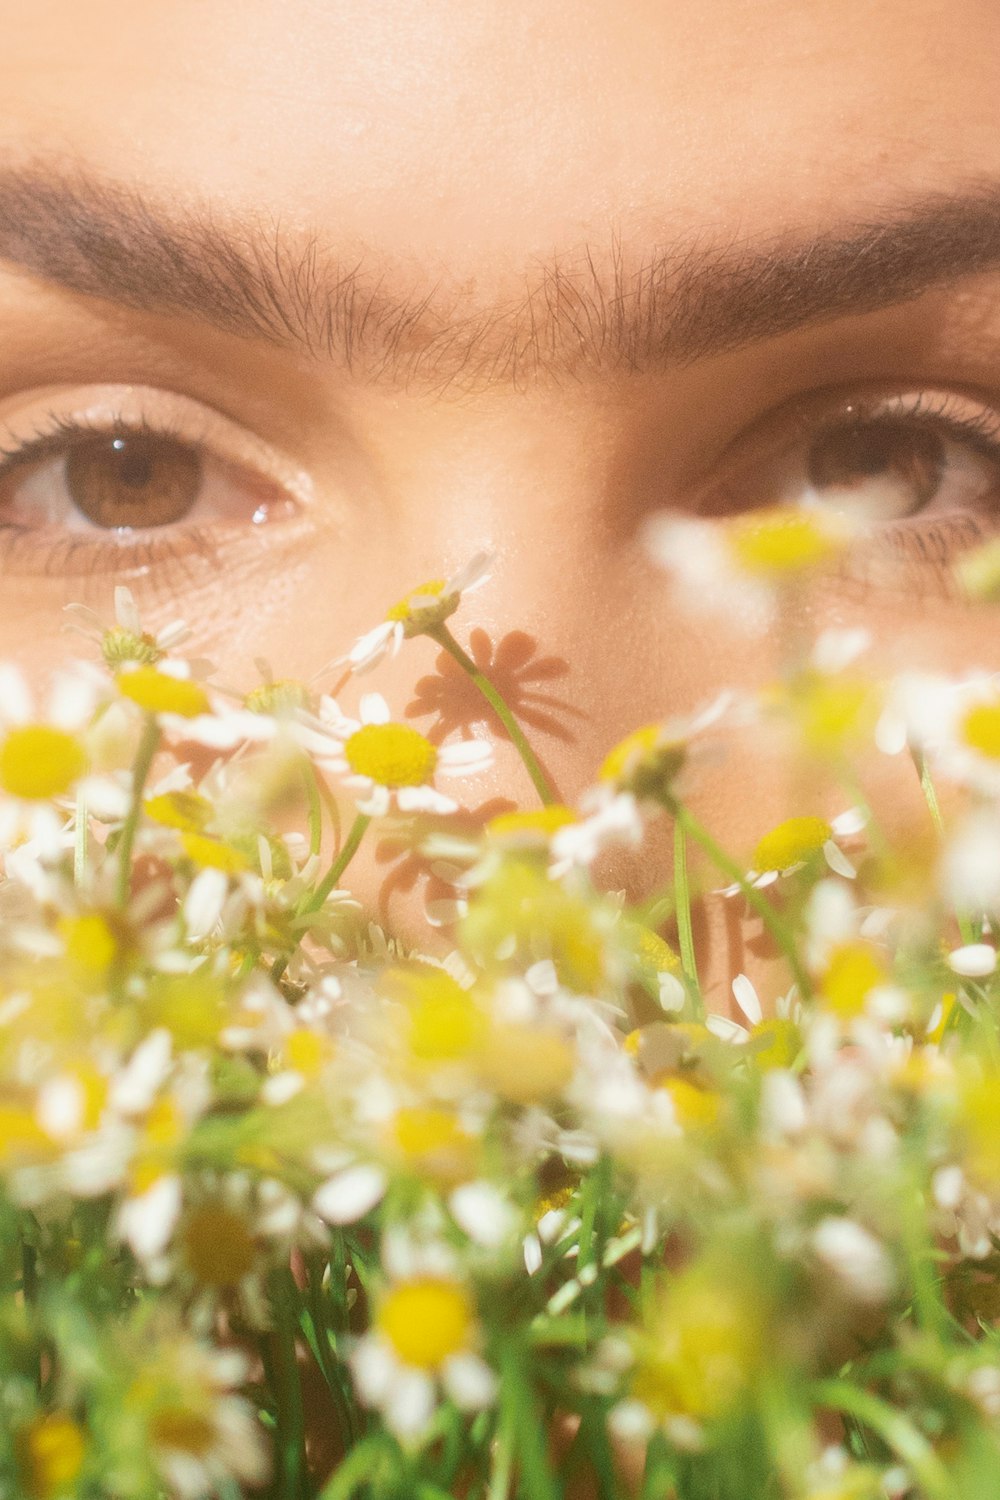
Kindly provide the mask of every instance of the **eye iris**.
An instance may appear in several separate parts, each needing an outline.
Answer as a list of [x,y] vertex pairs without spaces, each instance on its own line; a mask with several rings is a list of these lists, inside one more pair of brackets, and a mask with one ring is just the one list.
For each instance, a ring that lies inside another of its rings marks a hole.
[[202,459],[196,450],[172,440],[139,436],[120,436],[96,439],[73,448],[66,457],[66,485],[75,504],[86,517],[101,527],[111,528],[164,526],[179,520],[188,514],[198,498],[202,482]]
[[920,426],[886,418],[839,427],[819,436],[809,448],[808,477],[817,491],[839,491],[847,500],[854,491],[859,499],[870,500],[876,517],[889,519],[915,513],[932,499],[941,484],[945,463],[945,445],[941,436],[928,426]]

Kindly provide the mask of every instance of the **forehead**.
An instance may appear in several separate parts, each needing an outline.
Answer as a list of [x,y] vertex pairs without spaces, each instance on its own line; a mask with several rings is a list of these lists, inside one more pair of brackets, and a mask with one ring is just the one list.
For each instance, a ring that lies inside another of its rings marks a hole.
[[608,224],[647,241],[673,237],[679,229],[733,237],[821,224],[839,211],[857,215],[894,199],[1000,174],[996,100],[1000,95],[1000,8],[988,0],[697,0],[508,0],[189,0],[125,7],[116,0],[5,0],[0,70],[0,151],[11,162],[51,154],[171,196],[270,213],[283,222],[464,277],[472,299],[486,274],[492,282],[563,245],[607,241]]

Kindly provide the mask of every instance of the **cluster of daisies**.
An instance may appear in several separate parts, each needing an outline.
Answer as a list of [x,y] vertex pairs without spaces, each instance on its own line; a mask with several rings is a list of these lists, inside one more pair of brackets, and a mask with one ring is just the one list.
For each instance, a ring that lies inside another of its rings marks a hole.
[[[726,694],[687,719],[641,726],[612,749],[578,807],[560,805],[509,710],[462,649],[448,622],[490,570],[481,556],[455,576],[418,587],[337,664],[356,676],[423,634],[470,670],[524,756],[540,805],[498,815],[472,835],[453,789],[489,765],[487,739],[432,740],[369,693],[353,718],[331,696],[269,674],[243,696],[217,688],[178,624],[152,635],[121,588],[112,624],[74,612],[91,654],[57,674],[42,701],[13,666],[0,674],[0,1495],[38,1500],[360,1497],[702,1500],[988,1500],[1000,1471],[1000,1088],[996,916],[1000,909],[1000,683],[985,673],[956,680],[868,675],[864,633],[840,628],[803,643],[765,694]],[[691,811],[700,771],[746,733],[767,734],[843,789],[834,816],[803,810],[761,833],[749,858],[729,855]],[[770,618],[845,542],[815,516],[764,513],[742,524],[716,582],[734,576]],[[429,903],[426,952],[386,935],[350,894],[350,864],[364,843],[394,836],[452,892]],[[775,955],[773,993],[735,976],[727,1015],[706,1008],[693,933],[698,902],[722,903]],[[924,824],[890,840],[849,769],[867,755],[891,759],[918,791]],[[640,908],[599,879],[608,851],[639,850],[660,825],[673,836],[673,872]],[[704,573],[713,559],[683,547]]]

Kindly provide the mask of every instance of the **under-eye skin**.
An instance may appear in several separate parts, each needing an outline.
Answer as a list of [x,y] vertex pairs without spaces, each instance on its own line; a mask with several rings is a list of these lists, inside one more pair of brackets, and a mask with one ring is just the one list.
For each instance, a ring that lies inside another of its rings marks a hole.
[[774,505],[802,505],[850,516],[861,531],[841,569],[842,576],[880,588],[906,587],[931,593],[947,592],[948,566],[962,551],[1000,531],[1000,409],[987,398],[958,391],[870,388],[820,391],[799,398],[767,416],[729,448],[720,463],[723,476],[707,483],[695,498],[694,507],[701,515],[721,518]]
[[289,529],[302,522],[312,496],[308,478],[256,438],[210,410],[175,394],[130,387],[99,387],[23,403],[0,416],[0,567],[11,574],[66,574],[146,571],[187,553],[213,554],[225,563],[225,549],[265,528]]

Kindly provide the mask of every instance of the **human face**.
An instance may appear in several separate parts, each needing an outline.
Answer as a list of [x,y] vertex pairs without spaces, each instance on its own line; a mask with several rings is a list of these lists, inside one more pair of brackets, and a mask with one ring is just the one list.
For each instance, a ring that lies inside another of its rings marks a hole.
[[[6,532],[0,649],[40,671],[66,651],[58,607],[73,598],[107,611],[113,582],[129,582],[152,623],[183,613],[224,681],[253,685],[253,656],[265,653],[282,675],[312,676],[412,586],[487,546],[498,554],[494,577],[459,622],[472,625],[565,799],[577,796],[606,748],[635,724],[693,708],[727,685],[765,682],[781,648],[775,634],[753,635],[741,618],[693,615],[640,546],[643,524],[656,510],[711,508],[721,493],[772,499],[767,462],[783,441],[805,462],[810,427],[787,415],[799,397],[813,417],[847,399],[892,393],[905,408],[995,421],[1000,401],[1000,16],[991,0],[701,0],[696,6],[637,0],[460,0],[189,0],[125,7],[112,0],[9,0],[2,8],[0,151],[0,419],[5,449],[82,415],[91,426],[138,421],[213,454],[195,510],[127,540],[80,526],[54,454],[1,480],[6,514],[27,530]],[[918,548],[937,544],[955,506],[942,482],[907,564],[875,585],[856,579],[803,605],[812,625],[864,623],[886,663],[993,666],[998,652],[982,622],[951,601]],[[785,771],[743,750],[694,778],[694,804],[738,855],[795,805]],[[436,650],[419,641],[378,682],[395,709],[430,727],[446,709],[467,725],[478,711],[451,678],[413,686],[436,671]],[[764,962],[712,900],[701,933],[715,1004],[725,1007],[729,974]],[[509,743],[499,744],[495,775],[468,788],[475,806],[530,795]],[[386,864],[369,861],[358,880],[390,924],[406,918]],[[994,461],[981,457],[971,506],[986,534],[996,525]],[[663,877],[657,850],[608,876],[637,893]],[[973,462],[964,438],[947,449],[960,464]]]

